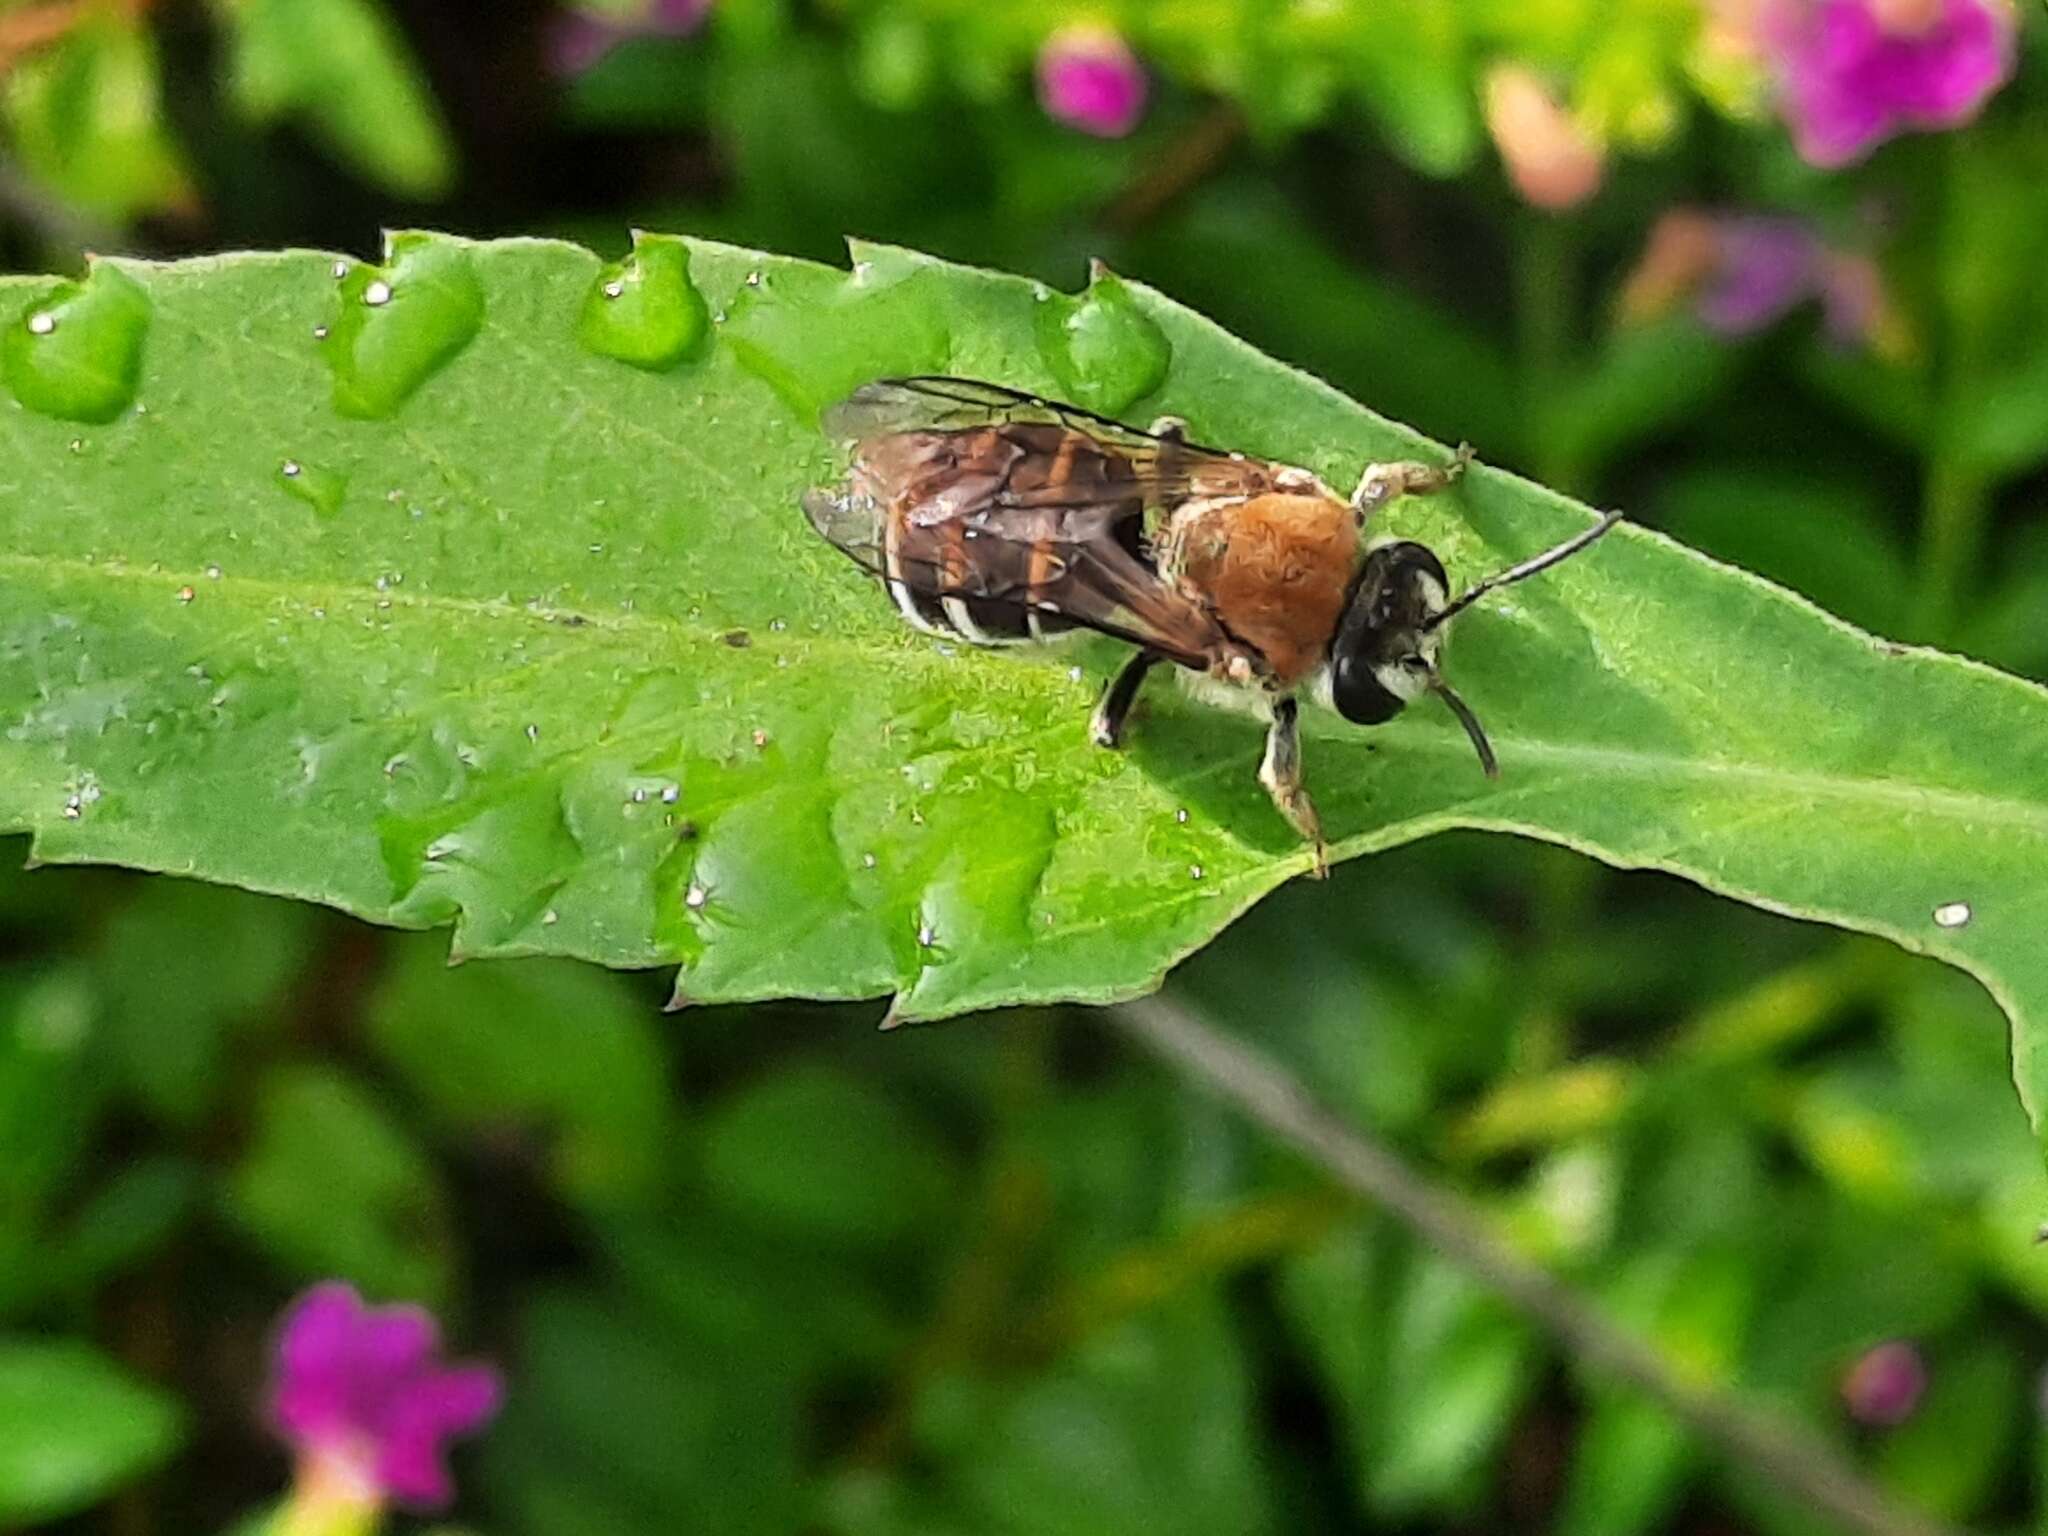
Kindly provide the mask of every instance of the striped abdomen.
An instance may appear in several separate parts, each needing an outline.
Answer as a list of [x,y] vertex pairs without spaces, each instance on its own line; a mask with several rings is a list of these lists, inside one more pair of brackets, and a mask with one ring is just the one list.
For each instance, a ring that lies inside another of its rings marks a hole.
[[[1063,611],[1079,563],[1092,545],[1113,537],[1136,559],[1143,514],[1142,495],[1131,463],[1082,434],[1045,424],[1012,423],[963,431],[906,431],[860,443],[849,481],[820,521],[820,508],[810,508],[823,533],[878,572],[905,620],[923,630],[986,645],[1042,639],[1074,627]],[[870,545],[865,558],[854,547],[855,537]]]

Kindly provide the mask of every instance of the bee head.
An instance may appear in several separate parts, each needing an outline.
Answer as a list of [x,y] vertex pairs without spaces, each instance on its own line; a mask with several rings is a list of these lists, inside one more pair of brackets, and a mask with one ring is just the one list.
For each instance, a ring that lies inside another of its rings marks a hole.
[[1498,764],[1484,731],[1468,705],[1443,679],[1437,659],[1447,622],[1487,593],[1528,578],[1572,556],[1604,536],[1622,517],[1611,511],[1594,524],[1553,547],[1477,583],[1452,601],[1445,571],[1430,549],[1411,541],[1388,542],[1367,552],[1330,651],[1331,702],[1345,718],[1363,725],[1383,724],[1424,691],[1438,694],[1463,726],[1489,779],[1498,777]]
[[1384,724],[1420,695],[1431,691],[1442,697],[1466,729],[1488,777],[1498,777],[1497,763],[1485,733],[1467,705],[1444,681],[1437,663],[1443,635],[1442,621],[1452,610],[1447,576],[1438,558],[1425,546],[1409,540],[1383,544],[1369,551],[1359,571],[1352,596],[1332,644],[1330,666],[1331,701],[1342,716],[1360,725]]

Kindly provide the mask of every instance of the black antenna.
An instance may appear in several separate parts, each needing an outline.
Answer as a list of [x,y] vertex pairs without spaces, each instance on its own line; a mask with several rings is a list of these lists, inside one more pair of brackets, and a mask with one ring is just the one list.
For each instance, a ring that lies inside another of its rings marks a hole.
[[[1435,630],[1488,593],[1523,580],[1553,566],[1597,541],[1622,519],[1623,512],[1611,511],[1604,514],[1598,523],[1548,550],[1481,581],[1425,621],[1421,627],[1424,632]],[[1475,732],[1477,728],[1460,702],[1452,705],[1467,722],[1467,730]],[[1491,755],[1482,747],[1482,759],[1488,759]],[[1475,736],[1475,745],[1484,739]]]
[[1500,777],[1498,762],[1484,730],[1475,714],[1461,696],[1455,692],[1433,666],[1429,672],[1429,687],[1443,699],[1462,725],[1478,755],[1485,776],[1492,781]]

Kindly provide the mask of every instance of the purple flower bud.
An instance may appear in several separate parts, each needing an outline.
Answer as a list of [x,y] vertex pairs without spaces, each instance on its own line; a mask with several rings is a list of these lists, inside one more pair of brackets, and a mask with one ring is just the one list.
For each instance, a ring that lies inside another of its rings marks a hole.
[[1036,72],[1038,95],[1042,107],[1050,117],[1098,137],[1117,138],[1128,135],[1142,118],[1148,95],[1147,79],[1138,59],[1118,34],[1100,26],[1072,26],[1053,34],[1040,50]]
[[497,1372],[481,1365],[446,1366],[438,1359],[438,1331],[431,1314],[413,1305],[368,1309],[350,1286],[329,1281],[307,1291],[287,1312],[278,1335],[270,1408],[275,1427],[312,1469],[303,1476],[324,1486],[346,1485],[367,1502],[393,1501],[412,1509],[436,1509],[451,1500],[454,1488],[443,1459],[446,1441],[476,1432],[496,1414],[503,1394]]
[[1814,291],[1820,245],[1802,223],[1789,217],[1747,216],[1719,219],[1714,224],[1715,263],[1696,305],[1702,323],[1725,335],[1746,335],[1768,328]]
[[1874,1346],[1853,1363],[1841,1382],[1841,1393],[1849,1414],[1858,1422],[1875,1427],[1896,1427],[1911,1418],[1929,1382],[1926,1367],[1918,1350],[1909,1342],[1894,1340]]
[[1801,156],[1816,165],[1832,169],[1859,160],[1877,144],[1903,131],[1948,129],[1968,121],[2010,75],[2014,60],[2014,19],[2006,0],[1935,0],[1911,7],[1896,0],[1777,0],[1765,17],[1762,35],[1778,78],[1782,108]]

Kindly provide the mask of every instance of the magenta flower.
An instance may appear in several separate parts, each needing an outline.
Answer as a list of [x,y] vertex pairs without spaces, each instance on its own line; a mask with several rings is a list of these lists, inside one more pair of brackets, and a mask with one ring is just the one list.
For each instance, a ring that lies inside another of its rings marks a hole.
[[1118,34],[1103,27],[1083,25],[1064,28],[1049,37],[1039,53],[1036,71],[1038,97],[1045,112],[1056,120],[1099,137],[1118,138],[1128,135],[1142,118],[1148,97],[1147,77],[1135,55]]
[[586,10],[573,5],[556,16],[548,37],[549,64],[558,77],[572,77],[588,71],[623,42],[642,37],[677,37],[689,35],[701,25],[713,0],[645,0],[639,15],[626,17]]
[[1766,329],[1808,300],[1819,300],[1829,336],[1840,345],[1868,345],[1888,354],[1904,347],[1898,319],[1888,301],[1877,265],[1868,256],[1832,248],[1806,222],[1784,215],[1711,213],[1680,207],[1664,214],[1653,228],[1645,252],[1624,286],[1619,305],[1624,320],[1652,319],[1688,298],[1700,323],[1727,337],[1749,336]]
[[389,1501],[414,1509],[438,1509],[453,1497],[453,1486],[443,1458],[446,1441],[480,1430],[498,1411],[503,1391],[496,1371],[481,1365],[444,1365],[438,1357],[438,1330],[432,1316],[417,1306],[366,1307],[352,1287],[329,1281],[310,1289],[287,1311],[277,1340],[271,1414],[279,1433],[300,1452],[302,1493],[318,1488],[321,1496],[377,1506]]
[[1928,1384],[1928,1373],[1918,1350],[1909,1342],[1894,1340],[1877,1345],[1857,1359],[1843,1378],[1840,1390],[1849,1413],[1857,1422],[1876,1427],[1897,1427],[1912,1416]]
[[1801,156],[1818,167],[1835,168],[1861,159],[1877,144],[1904,131],[1948,129],[1969,121],[2013,71],[2015,18],[2003,0],[1779,0],[1765,14],[1762,36],[1777,75],[1782,108]]

